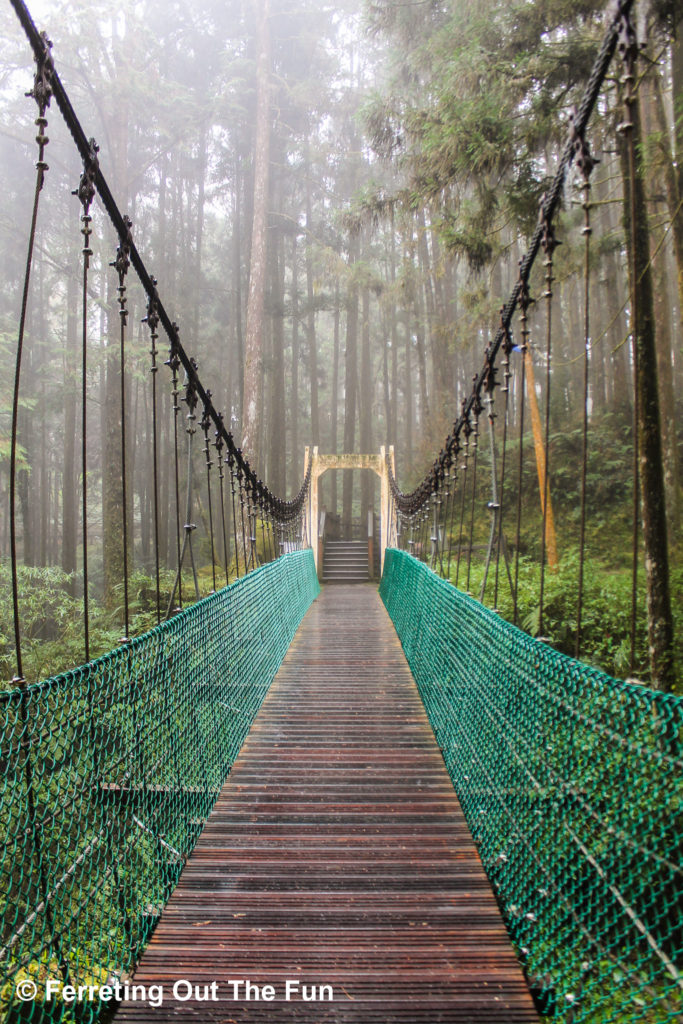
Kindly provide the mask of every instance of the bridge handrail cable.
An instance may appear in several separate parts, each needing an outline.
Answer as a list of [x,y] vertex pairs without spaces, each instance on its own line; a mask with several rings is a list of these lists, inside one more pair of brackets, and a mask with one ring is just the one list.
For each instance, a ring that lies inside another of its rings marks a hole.
[[572,118],[559,165],[550,187],[541,200],[539,218],[528,251],[520,262],[519,277],[501,311],[501,321],[493,340],[486,348],[484,363],[474,382],[469,396],[463,400],[462,409],[431,468],[413,491],[404,493],[399,487],[390,462],[389,467],[390,486],[396,509],[403,515],[410,516],[421,510],[425,504],[442,486],[446,473],[458,451],[460,433],[469,426],[472,414],[477,416],[481,411],[481,396],[484,389],[493,387],[495,372],[495,361],[502,345],[511,346],[511,327],[513,315],[528,287],[529,278],[545,234],[552,231],[553,219],[560,205],[567,174],[584,141],[585,132],[617,46],[622,44],[622,34],[625,30],[625,19],[632,7],[634,0],[617,0],[613,5],[609,26],[595,61],[578,110]]
[[300,515],[304,505],[310,473],[307,472],[296,496],[291,501],[275,495],[258,476],[226,427],[221,414],[217,411],[192,359],[187,353],[180,339],[177,326],[171,319],[160,298],[156,285],[130,235],[130,229],[114,198],[98,161],[93,161],[92,140],[88,139],[74,110],[68,95],[52,62],[46,37],[38,31],[23,0],[10,0],[32,48],[38,64],[49,62],[52,93],[86,167],[92,168],[94,185],[122,245],[129,247],[131,263],[150,302],[155,304],[157,313],[169,340],[172,354],[177,355],[186,373],[190,387],[194,389],[236,464],[237,470],[243,473],[248,485],[264,507],[279,521],[288,522]]

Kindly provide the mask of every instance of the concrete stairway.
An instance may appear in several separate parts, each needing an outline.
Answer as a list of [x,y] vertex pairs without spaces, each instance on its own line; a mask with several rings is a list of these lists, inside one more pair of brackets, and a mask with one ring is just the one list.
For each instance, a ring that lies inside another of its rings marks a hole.
[[323,565],[323,582],[346,583],[367,582],[369,578],[368,563],[368,546],[366,541],[332,541],[328,540],[325,545]]

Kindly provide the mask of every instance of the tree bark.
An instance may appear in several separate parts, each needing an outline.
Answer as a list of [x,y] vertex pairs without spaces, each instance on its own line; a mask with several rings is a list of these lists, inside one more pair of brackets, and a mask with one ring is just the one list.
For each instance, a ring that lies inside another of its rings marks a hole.
[[404,381],[404,401],[405,447],[403,459],[404,467],[411,467],[413,454],[413,430],[414,406],[412,355],[412,334],[409,323],[405,324],[405,358]]
[[[362,291],[361,344],[360,404],[359,412],[360,446],[362,454],[370,454],[372,450],[372,412],[373,390],[372,367],[370,349],[370,290],[366,284]],[[360,509],[362,530],[366,528],[368,512],[371,504],[371,489],[372,481],[368,472],[364,470],[361,477],[361,504]]]
[[298,261],[297,237],[295,232],[292,243],[292,268],[291,291],[292,323],[292,363],[291,386],[291,414],[292,462],[292,479],[296,482],[300,478],[302,461],[299,450],[299,373],[300,353],[299,330]]
[[270,376],[270,400],[269,405],[271,418],[266,446],[268,450],[270,469],[268,476],[269,486],[277,495],[284,495],[286,488],[286,432],[285,409],[284,330],[284,241],[281,234],[272,246],[273,253],[272,264],[272,329],[271,334],[272,356],[272,364]]
[[248,458],[253,459],[257,452],[261,430],[261,386],[263,362],[264,303],[267,261],[267,226],[270,150],[270,45],[269,0],[258,0],[256,7],[257,29],[257,58],[256,77],[257,101],[255,135],[253,209],[250,266],[245,337],[242,437],[242,447]]
[[233,317],[236,357],[237,359],[236,376],[238,381],[237,408],[238,423],[243,423],[244,409],[244,340],[242,310],[242,238],[240,200],[240,187],[243,191],[243,176],[241,172],[241,161],[236,157],[235,178],[235,186],[233,214],[232,253],[232,271]]
[[[335,284],[334,316],[333,356],[332,388],[330,406],[330,450],[332,454],[337,454],[338,438],[338,406],[340,347],[340,294],[339,281],[337,277]],[[338,473],[331,473],[330,492],[330,510],[333,515],[337,516],[338,492],[337,479]]]
[[[125,369],[120,364],[120,318],[117,300],[117,279],[114,271],[109,269],[105,281],[107,320],[104,370],[102,420],[102,517],[103,539],[104,602],[109,610],[118,606],[121,600],[118,588],[124,577],[124,566],[130,558],[133,540],[129,509],[124,509],[122,492],[123,470],[123,454],[121,444],[121,375]],[[113,180],[117,183],[124,210],[129,205],[127,152],[128,130],[128,109],[125,101],[117,105],[111,127]],[[118,76],[122,81],[129,71],[125,53],[125,40],[120,40],[114,59]],[[123,543],[123,515],[128,516],[128,549],[124,556]],[[129,489],[127,501],[131,509],[131,495]]]
[[635,363],[637,368],[636,385],[638,413],[636,426],[638,439],[643,531],[647,588],[648,631],[651,680],[653,687],[667,691],[673,690],[675,682],[675,668],[673,650],[673,623],[670,598],[665,494],[662,458],[652,275],[650,265],[650,239],[642,165],[638,156],[641,152],[641,117],[638,99],[629,104],[633,141],[636,157],[631,161],[627,155],[624,165],[626,172],[624,184],[626,234],[630,255],[629,265],[633,306]]
[[[346,347],[345,356],[345,395],[344,418],[344,453],[353,453],[355,448],[355,431],[357,404],[357,347],[359,304],[358,286],[355,280],[351,280],[347,302]],[[343,474],[343,528],[345,537],[350,537],[352,524],[353,490],[353,471],[345,470]],[[352,234],[349,247],[349,270],[354,273],[354,264],[358,261],[360,240],[358,234]]]
[[[311,407],[311,441],[313,445],[320,445],[320,429],[318,379],[317,341],[316,336],[313,279],[313,270],[311,254],[312,226],[312,214],[310,188],[310,173],[306,175],[306,231],[307,235],[306,258],[307,310],[306,330],[309,355],[310,395]],[[311,168],[307,156],[306,167]]]
[[[657,363],[660,394],[663,458],[669,540],[672,544],[680,526],[680,472],[676,429],[671,301],[667,285],[666,248],[657,255],[653,255],[654,294],[657,342]],[[679,173],[674,166],[669,145],[662,142],[660,167],[655,168],[653,185],[656,194],[664,193],[672,223],[672,245],[677,273],[679,309],[683,309],[683,211],[677,209],[683,196],[679,190]],[[657,127],[659,137],[665,141],[669,136],[661,90],[661,79],[657,68],[653,68],[648,76],[643,79],[642,86],[648,117]]]
[[[398,325],[395,296],[396,284],[396,241],[394,212],[392,206],[390,228],[391,233],[390,254],[390,275],[392,294],[392,300],[390,308],[391,368],[390,404],[389,404],[387,432],[387,444],[398,447]],[[396,470],[398,473],[398,453],[396,453]]]
[[[425,319],[422,292],[422,285],[419,272],[416,272],[416,280],[414,292],[414,306],[416,347],[419,384],[420,406],[419,420],[424,435],[429,419],[429,410],[427,390],[427,375],[424,328]],[[420,261],[418,248],[417,267],[419,268]]]
[[683,334],[683,210],[680,206],[683,196],[683,13],[680,12],[672,45],[672,80],[674,111],[673,153],[675,164],[675,188],[672,180],[670,203],[674,202],[675,206],[670,214],[674,218],[673,229],[674,246],[676,254],[679,307],[679,329]]

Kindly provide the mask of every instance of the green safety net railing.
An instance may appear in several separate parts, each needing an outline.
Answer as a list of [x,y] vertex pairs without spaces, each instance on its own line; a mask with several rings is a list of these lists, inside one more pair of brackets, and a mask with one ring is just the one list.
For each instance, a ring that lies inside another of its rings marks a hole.
[[319,590],[311,549],[283,555],[126,645],[89,664],[46,681],[0,694],[2,789],[0,799],[0,891],[2,895],[0,951],[0,1022],[14,1020],[87,1022],[96,1019],[105,1004],[91,998],[69,1003],[54,992],[62,981],[77,987],[124,979],[136,963],[181,872],[304,613]]
[[683,848],[683,699],[614,679],[531,638],[400,550],[387,550],[380,592],[397,630],[465,814],[541,1012],[567,1024],[616,1024],[673,1022],[683,1020],[683,872],[680,865]]

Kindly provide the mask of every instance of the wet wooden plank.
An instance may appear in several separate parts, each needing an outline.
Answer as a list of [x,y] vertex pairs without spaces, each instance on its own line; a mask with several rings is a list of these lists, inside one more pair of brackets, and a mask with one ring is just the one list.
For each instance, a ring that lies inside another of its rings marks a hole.
[[[352,1024],[435,1024],[440,1023],[527,1024],[538,1019],[399,642],[374,586],[326,587],[304,619],[215,807],[135,974],[134,983],[160,1006],[138,998],[124,1001],[116,1016],[117,1024],[145,1021],[252,1022],[348,1022]],[[174,998],[173,985],[181,978],[180,995],[193,994],[189,1000]]]

